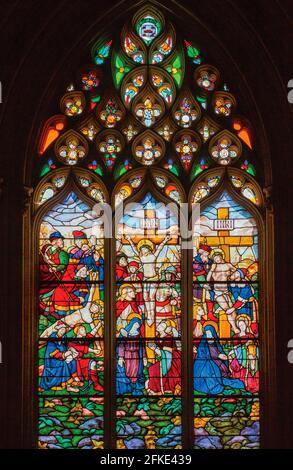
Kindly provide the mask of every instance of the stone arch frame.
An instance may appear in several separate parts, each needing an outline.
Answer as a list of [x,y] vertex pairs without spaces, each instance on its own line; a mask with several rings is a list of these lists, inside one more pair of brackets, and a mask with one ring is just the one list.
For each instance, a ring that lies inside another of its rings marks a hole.
[[[28,181],[26,177],[25,182],[26,187],[28,185]],[[269,191],[270,184],[269,184],[265,187],[268,188],[267,191],[268,193]],[[269,179],[265,180],[268,182],[266,183],[270,183]],[[269,162],[269,157],[267,157],[268,159]],[[28,189],[28,193],[30,192]],[[231,15],[232,17],[232,12]],[[263,148],[262,150],[264,150]],[[263,155],[263,152],[262,153]]]

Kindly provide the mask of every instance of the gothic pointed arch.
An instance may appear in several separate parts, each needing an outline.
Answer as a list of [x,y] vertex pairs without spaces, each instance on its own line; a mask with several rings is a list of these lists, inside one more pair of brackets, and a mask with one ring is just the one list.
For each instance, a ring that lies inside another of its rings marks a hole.
[[[38,383],[39,409],[34,403],[34,416],[39,415],[39,425],[34,430],[41,448],[116,448],[131,449],[229,448],[255,448],[260,446],[259,421],[267,411],[259,405],[260,385],[268,380],[257,359],[266,353],[262,332],[265,321],[267,274],[264,266],[269,248],[267,231],[270,208],[263,190],[265,169],[255,147],[256,133],[253,123],[243,110],[234,83],[228,83],[229,73],[202,53],[196,34],[179,26],[180,20],[150,2],[119,23],[119,34],[113,29],[92,37],[92,48],[85,53],[84,62],[77,65],[51,117],[47,116],[39,131],[38,155],[32,166],[32,198],[29,215],[31,226],[29,257],[33,255],[35,268],[29,275],[34,297],[26,302],[34,311],[34,337],[38,336],[40,350],[30,352],[38,355]],[[181,233],[179,207],[187,201],[191,226],[193,206],[200,205],[200,231],[192,227],[192,249],[184,250]],[[105,238],[106,206],[113,210],[113,242]],[[117,218],[120,208],[129,203],[131,208]],[[95,206],[100,204],[102,212],[95,212]]]

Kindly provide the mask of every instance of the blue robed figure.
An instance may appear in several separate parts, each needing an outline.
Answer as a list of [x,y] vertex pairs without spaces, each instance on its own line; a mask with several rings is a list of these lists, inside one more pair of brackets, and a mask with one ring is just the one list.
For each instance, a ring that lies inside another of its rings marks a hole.
[[[71,379],[73,374],[76,373],[76,361],[66,362],[63,355],[67,350],[66,345],[61,342],[50,341],[47,345],[45,353],[44,362],[44,368],[40,383],[40,387],[45,390],[49,390],[53,387],[58,387],[67,382]],[[56,337],[56,333],[53,333],[51,338]]]
[[196,358],[194,362],[194,391],[212,395],[222,393],[225,387],[229,387],[233,389],[245,389],[245,385],[241,380],[234,378],[230,378],[228,363],[226,356],[219,341],[215,328],[211,325],[205,326],[203,335],[198,347]]
[[[129,316],[129,323],[120,332],[119,338],[125,338],[118,341],[117,347],[116,378],[116,393],[119,395],[127,394],[138,395],[142,395],[145,384],[145,380],[143,372],[143,345],[140,339],[140,335],[139,330],[142,324],[142,318],[136,313]],[[119,358],[124,358],[123,365],[119,363]],[[131,341],[124,340],[131,337]]]

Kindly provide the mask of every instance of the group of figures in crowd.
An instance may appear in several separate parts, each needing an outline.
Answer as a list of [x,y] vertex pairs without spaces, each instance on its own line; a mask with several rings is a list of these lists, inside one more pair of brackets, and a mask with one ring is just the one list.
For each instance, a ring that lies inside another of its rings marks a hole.
[[[160,395],[181,393],[181,272],[180,249],[176,238],[169,234],[156,239],[126,236],[117,240],[116,275],[116,390],[118,395]],[[85,232],[74,230],[70,239],[65,239],[60,232],[53,232],[41,246],[40,255],[40,313],[46,321],[40,336],[40,348],[44,362],[40,365],[40,390],[77,392],[86,390],[91,384],[96,392],[103,392],[102,379],[103,373],[104,273],[103,242],[92,235],[88,238]],[[245,268],[226,260],[224,249],[201,243],[195,251],[193,262],[193,291],[194,389],[197,394],[221,394],[227,389],[232,393],[257,392],[259,382],[257,331],[257,270],[249,265]]]
[[193,259],[193,267],[194,285],[193,289],[194,307],[194,324],[193,329],[195,358],[194,363],[194,390],[198,393],[213,395],[221,394],[226,390],[237,393],[257,393],[259,388],[259,376],[258,359],[259,353],[257,340],[258,332],[257,313],[258,309],[257,300],[257,267],[255,262],[248,263],[248,268],[238,266],[226,260],[224,250],[218,247],[213,248],[205,244],[200,244]]
[[103,242],[92,235],[88,238],[84,231],[74,230],[71,239],[67,239],[58,231],[52,232],[41,246],[40,255],[40,300],[39,307],[40,313],[46,320],[46,327],[40,335],[40,349],[43,359],[40,368],[40,392],[57,392],[61,391],[77,393],[81,390],[85,393],[91,383],[96,392],[103,392],[101,381],[103,370],[103,362],[104,350],[103,346],[104,274]]

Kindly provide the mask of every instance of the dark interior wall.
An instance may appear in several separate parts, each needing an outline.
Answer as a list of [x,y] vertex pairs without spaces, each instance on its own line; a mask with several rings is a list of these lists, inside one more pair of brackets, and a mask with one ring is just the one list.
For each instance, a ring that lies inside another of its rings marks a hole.
[[[2,263],[0,339],[3,347],[3,362],[0,366],[0,411],[1,415],[0,448],[21,446],[21,379],[23,371],[21,365],[22,343],[21,292],[22,278],[22,216],[25,204],[24,184],[31,185],[31,165],[24,166],[28,157],[33,161],[39,122],[56,112],[56,97],[60,96],[70,78],[68,70],[77,68],[87,46],[94,33],[96,24],[107,25],[111,18],[141,3],[109,0],[93,2],[82,0],[45,1],[33,0],[4,2],[0,0],[0,75],[3,102],[0,106],[0,146],[1,208],[1,231]],[[209,38],[203,46],[214,59],[223,55],[221,70],[248,100],[242,99],[242,108],[253,109],[250,115],[260,137],[256,141],[256,148],[264,158],[263,163],[265,170],[264,187],[273,184],[272,202],[274,207],[276,248],[271,257],[275,259],[276,297],[276,324],[275,333],[277,348],[277,412],[276,432],[271,437],[272,446],[293,448],[293,366],[287,362],[287,342],[293,335],[293,326],[290,309],[290,257],[291,245],[290,202],[292,198],[290,175],[292,156],[292,107],[287,100],[287,82],[293,75],[292,44],[292,19],[289,15],[289,0],[210,0],[204,2],[181,0],[181,21],[193,31],[196,23],[192,16],[183,12],[185,7],[198,19],[199,43]],[[163,0],[158,3],[176,14],[180,11],[176,2]]]

